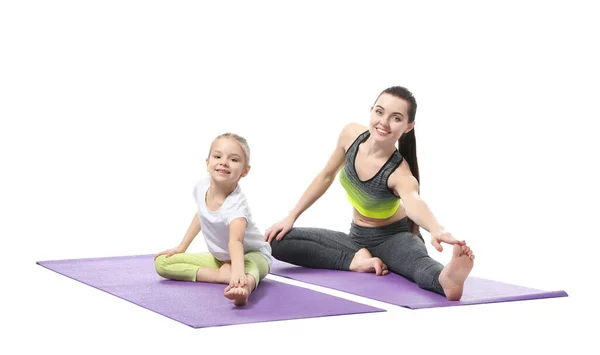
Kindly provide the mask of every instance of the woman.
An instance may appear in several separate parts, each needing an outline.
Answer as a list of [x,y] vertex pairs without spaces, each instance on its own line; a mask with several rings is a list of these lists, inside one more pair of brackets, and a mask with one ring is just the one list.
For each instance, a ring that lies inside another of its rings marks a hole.
[[[369,272],[384,275],[391,271],[416,282],[421,288],[438,293],[450,300],[458,300],[462,297],[463,285],[473,266],[474,254],[464,241],[458,241],[441,226],[426,204],[419,196],[419,176],[414,128],[417,103],[411,92],[403,87],[397,86],[386,89],[380,94],[371,110],[371,115],[368,127],[353,123],[346,125],[339,136],[336,148],[324,168],[314,179],[288,217],[270,227],[265,233],[265,240],[271,243],[273,256],[277,259],[304,267]],[[293,228],[293,224],[302,213],[321,197],[333,182],[338,172],[340,181],[353,208],[353,220],[349,234],[320,228]],[[453,245],[453,257],[445,267],[428,255],[423,239],[418,231],[420,226],[430,232],[432,245],[441,252],[442,242]]]

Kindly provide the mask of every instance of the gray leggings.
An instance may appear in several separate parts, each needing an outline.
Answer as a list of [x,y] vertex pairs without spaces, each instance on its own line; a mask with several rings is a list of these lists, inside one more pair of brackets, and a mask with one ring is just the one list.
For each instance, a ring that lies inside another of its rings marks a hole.
[[406,218],[388,225],[380,227],[363,227],[352,223],[349,235],[341,232],[317,228],[293,228],[280,241],[272,240],[272,254],[276,259],[304,267],[325,269],[348,270],[355,253],[362,248],[366,248],[373,256],[381,259],[387,266],[390,271],[405,277],[414,282],[421,288],[440,294],[445,295],[438,279],[443,266],[428,255],[423,238],[409,232]]

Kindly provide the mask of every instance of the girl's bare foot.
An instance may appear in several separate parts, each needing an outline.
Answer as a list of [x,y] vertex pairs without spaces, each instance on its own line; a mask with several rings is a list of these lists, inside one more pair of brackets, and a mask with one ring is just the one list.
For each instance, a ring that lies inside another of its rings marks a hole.
[[200,267],[196,273],[196,282],[202,282],[229,284],[231,277],[231,263],[225,263],[218,269]]
[[224,283],[226,284],[230,282],[232,271],[232,267],[230,263],[225,263],[220,267],[219,271],[219,275],[220,283]]
[[229,299],[234,301],[234,306],[242,306],[247,304],[249,296],[255,288],[256,284],[255,278],[251,275],[247,273],[247,279],[248,281],[246,285],[242,287],[237,287],[227,286],[224,291],[224,296]]
[[378,258],[372,256],[366,248],[362,248],[356,253],[350,265],[350,270],[356,272],[375,273],[379,276],[388,274],[388,270],[386,265]]
[[475,256],[470,248],[466,244],[462,245],[456,244],[453,247],[453,255],[451,260],[443,269],[439,276],[439,281],[443,289],[448,300],[457,301],[462,297],[464,283],[472,268],[474,263],[473,261]]

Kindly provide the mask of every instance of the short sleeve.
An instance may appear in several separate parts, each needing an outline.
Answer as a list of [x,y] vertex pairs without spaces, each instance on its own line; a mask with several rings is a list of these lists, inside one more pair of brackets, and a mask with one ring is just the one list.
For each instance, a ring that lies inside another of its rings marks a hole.
[[204,196],[201,195],[206,191],[207,185],[207,181],[202,179],[197,181],[194,187],[193,192],[193,196],[194,200],[197,205],[204,202]]
[[197,183],[194,187],[193,192],[193,197],[196,204],[198,203],[197,198],[198,185]]
[[239,218],[245,218],[248,222],[250,218],[248,206],[245,199],[241,199],[231,204],[231,206],[227,210],[226,222],[228,226],[233,220]]

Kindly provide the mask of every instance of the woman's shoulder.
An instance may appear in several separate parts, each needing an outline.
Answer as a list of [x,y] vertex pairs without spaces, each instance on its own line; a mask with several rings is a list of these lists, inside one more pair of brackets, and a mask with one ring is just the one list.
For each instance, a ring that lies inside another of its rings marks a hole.
[[363,133],[368,130],[368,127],[358,123],[352,122],[345,125],[342,130],[339,137],[339,145],[343,146],[346,151],[358,137]]
[[404,158],[401,163],[389,177],[388,180],[388,187],[395,191],[400,189],[400,186],[406,185],[406,187],[414,187],[418,189],[418,182],[412,173],[410,167],[408,163]]

